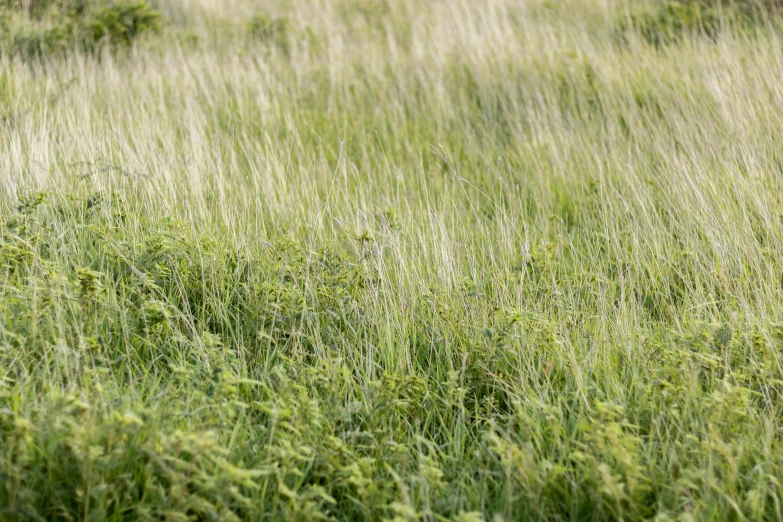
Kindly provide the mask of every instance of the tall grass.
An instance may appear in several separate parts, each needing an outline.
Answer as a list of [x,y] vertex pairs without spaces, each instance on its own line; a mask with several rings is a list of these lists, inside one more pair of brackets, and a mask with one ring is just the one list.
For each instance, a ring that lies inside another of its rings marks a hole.
[[724,25],[716,32],[686,31],[676,41],[652,43],[627,18],[638,5],[611,0],[548,2],[501,0],[281,0],[276,2],[173,0],[159,3],[164,32],[119,53],[78,51],[26,60],[3,53],[0,61],[0,518],[10,520],[261,520],[778,520],[783,518],[783,355],[783,166],[779,138],[783,133],[783,43],[771,20],[753,34]]

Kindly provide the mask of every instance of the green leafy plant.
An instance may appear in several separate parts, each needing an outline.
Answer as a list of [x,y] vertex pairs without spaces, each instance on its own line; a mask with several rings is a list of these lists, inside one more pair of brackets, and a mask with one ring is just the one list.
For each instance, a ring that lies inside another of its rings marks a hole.
[[655,45],[662,45],[675,42],[687,34],[701,34],[714,38],[723,27],[734,27],[746,32],[751,32],[762,26],[768,21],[777,17],[783,12],[783,4],[778,0],[665,0],[651,10],[633,11],[628,21],[623,23],[624,28],[631,28],[637,30],[645,40]]
[[105,1],[70,0],[57,2],[12,3],[5,11],[15,14],[14,22],[7,22],[6,41],[0,43],[8,53],[28,59],[40,58],[78,48],[89,51],[94,51],[107,46],[114,48],[128,47],[142,34],[158,32],[161,27],[160,13],[143,0],[109,0]]
[[289,19],[285,17],[271,17],[267,15],[254,15],[248,23],[248,33],[250,38],[263,44],[277,49],[285,55],[289,55],[291,48],[291,25]]
[[127,1],[120,1],[91,10],[80,25],[79,29],[81,42],[87,47],[94,46],[104,42],[119,46],[129,46],[137,38],[143,34],[160,31],[160,14],[144,0],[131,0]]

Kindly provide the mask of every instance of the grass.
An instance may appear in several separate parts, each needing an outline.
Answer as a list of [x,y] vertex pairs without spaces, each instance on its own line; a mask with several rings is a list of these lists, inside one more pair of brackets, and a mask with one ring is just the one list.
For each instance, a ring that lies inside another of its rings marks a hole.
[[0,62],[0,520],[656,520],[778,520],[783,518],[783,175],[782,37],[769,17],[752,33],[726,22],[710,33],[690,28],[663,43],[627,20],[639,3],[604,1],[281,0],[267,3],[170,0],[153,4],[163,20],[160,34],[96,53],[80,48],[26,57],[4,49]]

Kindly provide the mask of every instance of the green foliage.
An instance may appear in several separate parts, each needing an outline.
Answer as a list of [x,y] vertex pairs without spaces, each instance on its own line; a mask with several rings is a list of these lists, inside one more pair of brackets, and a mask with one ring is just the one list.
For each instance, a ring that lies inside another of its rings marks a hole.
[[654,45],[662,45],[675,42],[687,34],[703,34],[713,39],[724,26],[734,27],[742,31],[751,32],[783,13],[783,4],[778,0],[665,0],[653,10],[632,11],[629,21],[624,26],[638,30],[643,38]]
[[732,9],[744,14],[749,15],[761,16],[779,14],[783,11],[783,2],[780,0],[699,0],[703,5],[714,8]]
[[392,13],[392,6],[390,0],[369,0],[365,1],[357,0],[341,0],[337,5],[337,10],[341,17],[351,22],[360,21],[370,27],[377,29],[382,29],[384,23],[389,22],[389,18]]
[[18,28],[13,32],[9,41],[4,44],[10,54],[19,56],[26,59],[40,58],[65,51],[71,45],[74,40],[71,26],[66,25],[47,28],[34,27]]
[[339,16],[347,25],[352,33],[374,34],[384,36],[393,35],[399,44],[405,46],[410,36],[410,25],[407,21],[407,17],[412,15],[405,12],[406,5],[388,0],[339,0],[336,4],[336,10]]
[[145,33],[158,31],[160,27],[160,14],[155,10],[144,0],[123,0],[91,10],[78,30],[82,45],[90,48],[104,42],[119,46],[129,46],[136,38]]
[[53,12],[66,13],[70,15],[77,16],[86,14],[95,0],[0,0],[0,8],[22,13],[30,18],[38,20]]
[[15,15],[15,22],[9,22],[4,32],[5,38],[0,44],[6,52],[27,59],[41,58],[76,48],[92,51],[108,46],[115,48],[128,47],[142,34],[160,31],[160,14],[144,0],[122,0],[100,1],[72,0],[59,2],[47,1],[18,4],[12,2],[4,8],[7,16],[9,12]]
[[693,33],[703,33],[710,37],[714,36],[720,27],[721,19],[713,9],[705,7],[696,1],[681,2],[677,1],[666,1],[657,11],[638,14],[633,14],[629,25],[638,30],[644,39],[653,44],[660,45],[679,40],[684,34]]
[[250,38],[263,44],[277,49],[286,56],[290,55],[291,45],[291,35],[292,31],[290,22],[288,18],[282,17],[273,18],[266,15],[256,15],[248,22],[248,33]]

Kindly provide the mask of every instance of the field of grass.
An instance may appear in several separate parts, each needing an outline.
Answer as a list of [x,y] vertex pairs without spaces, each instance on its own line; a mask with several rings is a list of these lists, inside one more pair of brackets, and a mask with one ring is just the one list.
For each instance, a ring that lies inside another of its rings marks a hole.
[[0,520],[148,520],[640,521],[783,520],[783,36],[774,1],[555,0],[115,0],[0,0]]

